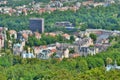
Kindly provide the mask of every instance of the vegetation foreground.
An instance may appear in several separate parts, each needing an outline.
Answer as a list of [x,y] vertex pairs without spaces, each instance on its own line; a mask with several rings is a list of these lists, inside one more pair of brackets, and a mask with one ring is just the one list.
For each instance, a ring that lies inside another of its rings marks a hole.
[[[62,61],[60,61],[56,59],[43,60],[33,59],[23,59],[17,56],[13,56],[10,50],[5,50],[5,54],[6,53],[4,56],[0,57],[0,79],[3,80],[62,80],[60,79],[65,80],[119,80],[120,78],[120,71],[118,70],[116,70],[106,71],[105,67],[108,63],[114,64],[114,60],[116,60],[118,65],[120,65],[120,49],[119,40],[117,44],[115,44],[106,51],[98,54],[94,56],[82,57],[75,58],[65,59]],[[109,58],[110,60],[108,61],[105,59]]]

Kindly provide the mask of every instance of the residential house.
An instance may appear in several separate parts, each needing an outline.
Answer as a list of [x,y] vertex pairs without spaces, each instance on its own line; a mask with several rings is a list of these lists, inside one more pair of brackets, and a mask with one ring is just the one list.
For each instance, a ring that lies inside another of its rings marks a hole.
[[10,40],[8,40],[8,47],[11,48],[12,48],[12,41]]
[[64,4],[59,1],[54,1],[49,5],[52,7],[62,7],[63,5]]
[[93,5],[94,2],[91,0],[87,1],[82,2],[83,7],[84,6]]
[[21,54],[23,50],[23,46],[19,43],[17,43],[13,45],[13,54],[16,55],[20,55]]
[[38,10],[39,11],[37,12],[41,14],[46,12],[45,8],[41,8]]
[[75,12],[79,9],[78,7],[74,6],[73,7],[69,7],[69,9]]
[[4,38],[4,40],[7,40],[6,31],[9,29],[5,27],[0,27],[0,36],[1,34]]
[[105,5],[104,4],[103,2],[97,2],[93,4],[94,7],[101,6]]
[[64,57],[65,58],[69,58],[69,49],[68,48],[64,50],[64,55],[63,53]]
[[45,6],[45,9],[48,10],[52,7],[48,4],[48,5]]
[[57,48],[56,56],[54,57],[58,58],[62,58],[61,59],[65,58],[69,58],[69,48],[71,48],[71,45],[66,43],[63,43],[59,44],[61,43],[56,43],[56,50]]
[[120,31],[115,30],[113,31],[111,36],[119,36],[120,35]]
[[28,13],[27,8],[23,8],[22,11],[24,15],[27,15]]
[[49,50],[51,54],[48,54],[48,56],[50,56],[54,53],[56,52],[56,45],[52,44],[45,46],[37,46],[33,47],[33,50],[35,55],[39,55],[39,53],[40,53],[44,50]]
[[59,0],[62,2],[69,2],[71,0]]
[[55,57],[56,58],[60,58],[61,59],[65,58],[69,58],[69,49],[67,48],[63,48],[63,50],[57,50]]
[[70,35],[66,33],[62,35],[64,38],[70,40]]
[[13,8],[9,7],[2,7],[3,13],[5,14],[9,14],[9,11]]
[[104,51],[108,50],[106,49],[111,45],[109,44],[95,44],[96,52],[98,53]]
[[24,33],[23,32],[22,36],[26,41],[28,38],[28,34]]
[[45,8],[46,12],[50,13],[55,11],[57,9],[54,7],[50,7],[50,5],[47,5]]
[[0,36],[0,51],[2,47],[3,49],[4,45],[4,37],[1,33]]
[[35,12],[36,11],[40,9],[40,3],[37,3],[32,6]]
[[33,53],[29,53],[28,51],[28,54],[25,50],[22,54],[22,58],[35,58],[35,55]]
[[9,1],[0,1],[0,5],[5,4],[9,3],[7,2]]
[[111,71],[109,70],[115,69],[120,70],[120,66],[118,66],[116,61],[115,59],[114,65],[110,65],[110,64],[106,66],[106,71]]
[[0,33],[1,33],[8,30],[8,28],[4,27],[0,27]]
[[76,53],[72,53],[74,54],[70,54],[69,57],[71,58],[75,58],[80,56],[80,54]]
[[12,16],[12,14],[17,10],[13,9],[10,9],[8,14],[11,16]]
[[51,32],[49,34],[50,36],[55,37],[57,35],[55,33]]
[[86,29],[86,32],[91,33],[97,34],[98,35],[102,34],[105,30],[99,29]]
[[46,36],[49,36],[47,35],[54,37],[56,36],[56,33],[52,32],[48,33],[45,33]]
[[90,33],[85,31],[80,31],[78,37],[84,38],[85,37],[89,37]]
[[64,58],[63,51],[59,50],[57,50],[55,57],[55,58],[59,58],[63,59]]
[[54,44],[49,44],[51,45],[47,45],[47,49],[53,50],[51,49],[56,49],[56,45]]
[[14,30],[9,30],[9,34],[11,39],[17,39],[17,32]]
[[41,50],[41,51],[37,56],[37,58],[42,59],[49,59],[52,54],[50,50],[48,49],[43,49],[45,50]]
[[24,58],[35,58],[35,55],[33,53],[33,49],[31,52],[31,48],[28,48],[27,52],[25,51],[23,51],[21,57]]
[[41,48],[38,46],[34,46],[36,47],[33,47],[34,54],[37,55],[40,53]]
[[38,32],[34,32],[35,37],[38,39],[42,38],[41,37],[41,34]]
[[80,8],[81,4],[80,2],[77,2],[76,5],[77,8]]
[[103,34],[102,34],[97,37],[96,44],[109,44],[109,36],[113,34],[105,33]]
[[116,2],[113,0],[105,0],[104,6],[106,7],[110,5],[110,4],[114,4]]
[[69,7],[60,7],[62,8],[58,8],[58,10],[63,11],[65,11],[69,9]]
[[79,40],[74,42],[74,44],[82,47],[88,47],[92,45],[94,45],[93,42],[93,40],[89,37],[88,37],[81,39],[80,37]]
[[53,12],[57,9],[55,8],[50,8],[49,11],[51,12]]
[[64,33],[61,31],[60,31],[53,32],[57,35],[62,35]]
[[96,54],[96,50],[95,47],[90,48],[92,47],[80,47],[79,50],[80,56],[81,56],[94,55]]
[[64,21],[62,22],[56,22],[55,25],[58,26],[69,27],[73,26],[71,25],[73,24],[68,21]]
[[33,35],[32,31],[28,30],[25,30],[18,32],[18,39],[25,38],[23,39],[27,40],[29,36]]
[[25,39],[20,39],[21,44],[24,48],[26,42]]
[[25,30],[18,32],[22,34],[23,33],[25,33],[31,35],[33,34],[31,30]]

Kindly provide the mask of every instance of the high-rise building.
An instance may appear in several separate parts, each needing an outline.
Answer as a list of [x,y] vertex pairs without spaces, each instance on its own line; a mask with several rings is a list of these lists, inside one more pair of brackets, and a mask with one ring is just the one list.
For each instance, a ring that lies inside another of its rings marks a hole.
[[37,31],[41,33],[44,33],[44,19],[42,18],[31,18],[29,21],[29,27],[31,31],[36,32]]

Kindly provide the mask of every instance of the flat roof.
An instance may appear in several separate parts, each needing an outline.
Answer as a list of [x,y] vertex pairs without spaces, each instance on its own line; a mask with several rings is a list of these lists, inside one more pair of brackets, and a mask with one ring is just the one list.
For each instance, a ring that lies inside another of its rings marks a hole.
[[44,18],[30,18],[30,20],[44,20]]

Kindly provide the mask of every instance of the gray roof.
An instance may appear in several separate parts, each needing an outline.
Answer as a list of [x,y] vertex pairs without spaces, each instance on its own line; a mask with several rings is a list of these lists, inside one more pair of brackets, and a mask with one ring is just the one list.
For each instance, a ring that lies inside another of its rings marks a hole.
[[80,46],[82,46],[87,43],[90,38],[89,37],[87,38],[80,39],[77,41],[73,43]]
[[111,34],[106,33],[105,34],[99,35],[97,38],[96,43],[101,43],[103,39],[108,39],[110,35]]

